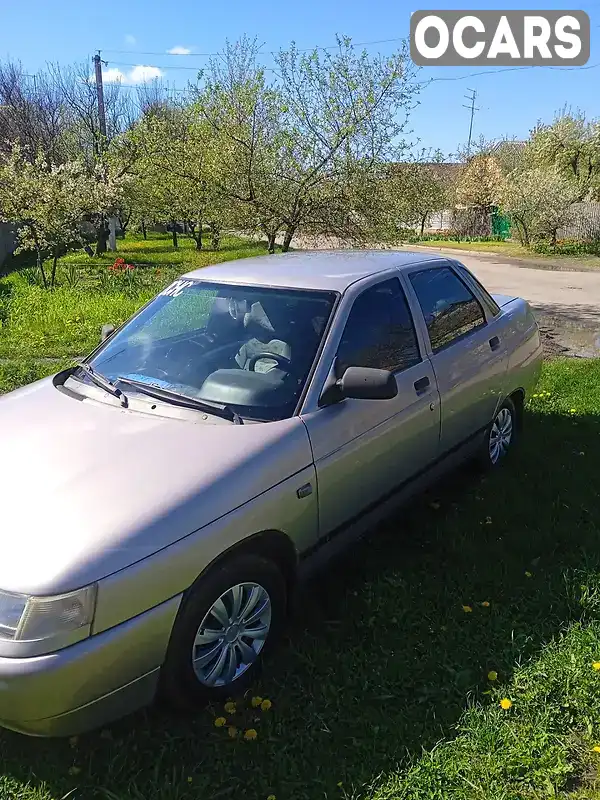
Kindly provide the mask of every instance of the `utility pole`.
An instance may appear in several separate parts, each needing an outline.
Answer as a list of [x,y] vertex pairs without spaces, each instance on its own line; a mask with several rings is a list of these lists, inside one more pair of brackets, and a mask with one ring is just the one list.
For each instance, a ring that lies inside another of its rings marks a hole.
[[[93,57],[95,71],[95,77],[97,96],[98,109],[100,132],[102,136],[106,141],[107,133],[104,99],[102,75],[102,64],[100,56],[100,51]],[[102,143],[102,149],[104,146],[105,142]]]
[[[104,149],[106,145],[107,133],[102,74],[102,63],[100,55],[100,50],[93,58],[94,63],[98,110],[99,124],[101,137],[100,150]],[[116,218],[113,216],[109,218],[108,249],[113,252],[117,251],[116,240]]]
[[463,107],[470,109],[471,113],[467,148],[467,160],[470,156],[470,151],[471,147],[474,113],[480,109],[475,107],[475,101],[477,94],[476,90],[468,88],[468,91],[472,93],[471,95],[465,95],[464,98],[470,101],[470,105],[463,104]]

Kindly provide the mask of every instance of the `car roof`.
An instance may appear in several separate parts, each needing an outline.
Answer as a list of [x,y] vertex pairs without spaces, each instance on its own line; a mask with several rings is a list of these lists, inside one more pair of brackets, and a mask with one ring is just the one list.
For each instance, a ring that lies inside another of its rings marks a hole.
[[332,290],[342,292],[352,283],[379,272],[411,266],[417,263],[438,260],[441,256],[408,251],[378,250],[330,250],[326,251],[296,251],[288,253],[245,258],[202,268],[186,273],[186,278],[243,285],[255,285],[305,289]]

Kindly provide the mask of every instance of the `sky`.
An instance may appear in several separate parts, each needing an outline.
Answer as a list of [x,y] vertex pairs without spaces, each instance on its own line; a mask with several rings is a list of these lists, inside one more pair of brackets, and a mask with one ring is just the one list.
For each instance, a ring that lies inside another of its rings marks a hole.
[[411,5],[395,0],[308,0],[293,4],[272,0],[234,0],[206,4],[193,0],[173,0],[169,3],[150,0],[105,0],[101,3],[83,3],[79,0],[1,0],[0,59],[20,60],[27,72],[33,74],[48,62],[71,63],[90,59],[97,49],[108,63],[103,67],[105,79],[120,77],[130,85],[161,75],[164,81],[181,89],[207,61],[205,54],[221,50],[227,38],[232,41],[245,34],[261,42],[265,67],[273,63],[271,53],[295,41],[299,48],[334,45],[336,34],[349,35],[354,43],[366,43],[367,52],[389,54],[400,44],[397,40],[408,36],[410,14],[416,10],[452,8],[469,9],[583,9],[589,14],[592,28],[591,56],[585,68],[556,69],[537,67],[503,72],[478,68],[423,67],[417,81],[424,84],[410,119],[411,141],[427,149],[441,149],[447,156],[467,141],[470,117],[465,96],[471,90],[477,91],[473,136],[491,139],[507,136],[525,138],[538,120],[551,122],[556,112],[566,105],[583,111],[590,117],[600,116],[600,1],[574,3],[570,0],[544,0],[540,3],[509,2],[491,4],[438,0]]

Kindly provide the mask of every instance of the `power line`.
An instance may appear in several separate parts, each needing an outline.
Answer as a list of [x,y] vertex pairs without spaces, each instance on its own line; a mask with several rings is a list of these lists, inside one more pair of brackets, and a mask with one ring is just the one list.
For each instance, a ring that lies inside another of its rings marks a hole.
[[423,81],[418,84],[424,86],[434,82],[458,81],[484,75],[491,75],[506,72],[518,71],[543,68],[548,69],[574,72],[575,71],[594,69],[600,67],[600,62],[590,65],[567,67],[562,67],[546,65],[529,65],[514,67],[509,67],[490,70],[484,70],[459,76],[436,77]]
[[[123,55],[141,55],[170,56],[176,58],[191,56],[207,57],[223,55],[218,52],[199,53],[201,52],[177,53],[170,53],[167,51],[145,51],[117,50],[103,49],[102,52]],[[397,37],[395,38],[369,41],[365,42],[350,43],[351,48],[404,41],[407,37]],[[317,45],[309,48],[298,49],[297,52],[311,52],[314,50],[335,50],[340,45],[336,44],[335,45],[321,46]],[[259,55],[268,56],[267,52]]]

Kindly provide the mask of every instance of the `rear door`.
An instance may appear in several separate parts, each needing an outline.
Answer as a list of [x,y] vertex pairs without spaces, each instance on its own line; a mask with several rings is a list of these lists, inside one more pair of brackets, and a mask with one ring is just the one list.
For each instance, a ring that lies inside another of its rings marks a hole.
[[387,400],[367,400],[348,399],[320,408],[316,402],[302,413],[310,438],[316,467],[319,501],[320,535],[324,536],[354,521],[373,504],[388,497],[409,478],[437,457],[439,442],[440,404],[433,370],[428,357],[423,354],[406,296],[396,272],[394,277],[370,283],[368,287],[352,287],[336,317],[337,322],[322,357],[324,363],[314,397],[319,398],[325,377],[332,369],[338,378],[349,365],[387,369],[394,373],[398,389],[397,397]]
[[503,340],[501,313],[477,292],[476,285],[469,280],[467,269],[461,266],[463,273],[448,260],[412,267],[403,273],[408,286],[422,313],[419,320],[425,332],[427,352],[432,362],[441,397],[441,453],[446,452],[463,443],[490,423],[501,396],[508,362],[506,344]]

